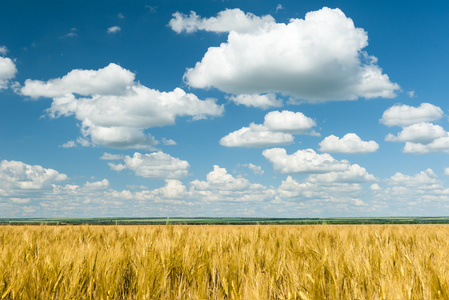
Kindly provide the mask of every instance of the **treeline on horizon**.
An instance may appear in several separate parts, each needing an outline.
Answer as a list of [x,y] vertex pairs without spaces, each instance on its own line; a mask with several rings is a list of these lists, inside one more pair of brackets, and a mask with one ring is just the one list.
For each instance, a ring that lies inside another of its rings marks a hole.
[[338,225],[351,224],[449,224],[449,217],[378,217],[336,218],[260,218],[206,217],[198,217],[186,218],[182,217],[172,218],[163,217],[149,218],[127,218],[123,217],[115,218],[108,218],[0,218],[0,225],[82,225],[86,224],[91,225],[167,225],[227,225],[262,225],[266,224],[279,225],[309,225],[334,224]]

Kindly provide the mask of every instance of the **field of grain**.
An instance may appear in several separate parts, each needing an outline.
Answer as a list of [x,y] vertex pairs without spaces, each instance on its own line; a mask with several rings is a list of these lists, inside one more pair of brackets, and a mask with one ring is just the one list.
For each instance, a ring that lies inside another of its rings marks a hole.
[[449,299],[449,226],[439,225],[375,225],[255,226],[215,226],[211,225],[193,226],[171,225],[162,226],[0,226],[0,299]]

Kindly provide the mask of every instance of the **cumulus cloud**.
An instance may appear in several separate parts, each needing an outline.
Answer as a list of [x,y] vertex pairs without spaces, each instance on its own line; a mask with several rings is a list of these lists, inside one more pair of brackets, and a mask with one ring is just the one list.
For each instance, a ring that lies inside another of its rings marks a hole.
[[285,110],[281,112],[277,111],[272,111],[265,115],[264,120],[264,125],[272,131],[276,131],[285,132],[296,134],[304,134],[308,132],[312,127],[317,126],[314,120],[306,116],[300,112],[294,112]]
[[404,153],[419,154],[425,154],[433,152],[440,152],[449,153],[449,136],[445,136],[436,139],[431,142],[427,144],[416,143],[410,142],[406,142],[403,151]]
[[327,152],[352,153],[356,154],[376,152],[379,147],[378,143],[374,141],[363,141],[354,133],[348,133],[340,139],[339,137],[332,135],[327,137],[319,143],[321,152]]
[[7,88],[11,79],[15,77],[17,70],[15,64],[12,59],[11,59],[7,57],[1,57],[2,56],[7,55],[5,54],[9,51],[8,50],[5,46],[0,46],[0,84],[0,90],[3,89]]
[[241,33],[250,33],[264,28],[268,28],[276,24],[273,17],[268,15],[261,17],[256,16],[250,13],[245,13],[239,9],[227,9],[218,13],[217,17],[206,18],[202,18],[193,11],[192,10],[188,16],[179,12],[173,13],[173,18],[169,21],[169,25],[175,32],[180,33],[184,32],[191,33],[200,30],[215,32],[228,32],[233,31]]
[[226,98],[232,101],[238,105],[243,105],[249,107],[251,106],[263,109],[267,109],[271,107],[279,107],[283,105],[283,101],[281,99],[277,99],[275,94],[271,93],[266,94],[253,94],[251,95],[243,94],[235,96],[230,96]]
[[332,183],[362,183],[375,181],[377,180],[373,175],[368,173],[365,168],[362,167],[357,164],[353,164],[355,165],[350,165],[346,171],[338,172],[331,172],[323,174],[314,174],[309,176],[307,182]]
[[449,168],[445,168],[444,170],[444,174],[449,176]]
[[84,145],[97,145],[115,148],[152,149],[158,142],[149,134],[144,133],[144,129],[174,124],[177,117],[191,116],[194,121],[209,116],[218,116],[222,115],[224,108],[216,104],[214,99],[199,100],[195,95],[178,88],[170,92],[161,92],[144,86],[135,81],[135,74],[111,62],[107,67],[97,70],[73,70],[63,77],[44,81],[27,79],[21,93],[34,99],[41,97],[54,98],[51,107],[46,111],[51,118],[74,115],[81,123],[81,130],[83,137]]
[[414,107],[406,105],[396,105],[386,110],[380,122],[388,126],[401,126],[402,130],[396,135],[389,133],[384,140],[392,142],[405,142],[403,153],[420,154],[424,154],[434,152],[444,152],[449,153],[449,133],[442,127],[429,122],[441,119],[444,114],[441,108],[429,103],[423,103],[418,107]]
[[246,167],[250,170],[255,174],[258,175],[263,175],[264,173],[264,171],[261,166],[255,165],[251,163],[247,163],[249,164],[244,164],[241,166]]
[[109,181],[106,179],[101,180],[103,181],[91,182],[86,182],[84,185],[85,188],[90,189],[105,189],[109,188]]
[[433,121],[441,119],[443,115],[443,111],[440,107],[433,105],[429,103],[422,103],[419,107],[415,107],[407,105],[396,105],[389,108],[383,113],[382,119],[379,119],[381,123],[388,126],[407,126],[419,123]]
[[121,31],[121,27],[117,26],[111,26],[113,27],[109,27],[107,30],[107,32],[111,34],[116,33],[120,31]]
[[188,175],[188,170],[190,166],[188,162],[171,156],[161,151],[148,154],[134,153],[133,157],[127,156],[124,157],[124,164],[117,164],[107,163],[114,171],[120,171],[124,169],[130,169],[138,176],[156,179],[179,179]]
[[17,189],[20,190],[31,190],[47,188],[51,187],[51,183],[63,181],[69,179],[66,175],[60,173],[53,169],[47,169],[37,165],[29,165],[19,161],[12,161],[2,160],[0,163],[0,189],[4,190],[7,195],[12,191]]
[[339,172],[348,170],[350,165],[348,161],[345,160],[339,161],[335,159],[330,155],[326,153],[320,155],[311,149],[299,150],[293,154],[288,155],[285,149],[281,148],[271,148],[263,151],[263,155],[272,165],[275,172],[286,174],[297,174]]
[[221,139],[219,143],[223,146],[230,147],[264,147],[276,145],[284,145],[293,143],[294,138],[290,133],[276,132],[270,131],[266,126],[258,124],[251,123],[249,127],[244,127],[236,131],[230,133]]
[[354,100],[360,97],[371,98],[379,97],[392,98],[396,96],[395,91],[400,89],[396,83],[392,83],[388,77],[377,64],[377,58],[370,56],[363,50],[368,44],[368,35],[363,29],[355,27],[353,21],[338,9],[325,8],[307,13],[304,19],[291,19],[288,24],[276,23],[270,15],[259,18],[236,9],[223,11],[216,18],[202,19],[193,12],[189,17],[176,13],[169,25],[177,32],[193,32],[197,30],[206,30],[218,32],[229,32],[228,41],[217,47],[210,47],[200,62],[187,70],[184,76],[186,83],[195,88],[207,88],[214,87],[224,92],[237,95],[242,94],[248,95],[270,93],[279,93],[310,102],[337,100]]
[[361,195],[362,189],[361,185],[357,183],[321,182],[306,180],[304,182],[300,182],[289,176],[282,183],[277,190],[278,195],[283,199],[300,201],[303,202],[308,200],[312,202],[307,206],[317,208],[329,205],[330,203],[333,211],[341,209],[346,210],[350,207],[367,205],[359,198]]
[[448,134],[441,126],[426,122],[427,123],[420,123],[411,125],[404,128],[397,136],[390,134],[388,134],[385,140],[393,142],[407,142],[424,144],[428,144],[439,138],[448,136]]
[[410,209],[413,208],[415,212],[419,209],[423,212],[431,206],[438,207],[440,210],[444,204],[446,204],[449,199],[449,189],[445,188],[443,184],[436,174],[431,169],[427,169],[414,175],[406,175],[399,172],[384,181],[385,181],[388,187],[384,189],[376,189],[374,197],[378,202],[388,202],[393,205],[401,205],[402,210],[406,215]]
[[275,191],[267,188],[259,184],[254,184],[244,178],[237,178],[228,173],[226,169],[215,165],[214,170],[209,173],[206,178],[206,181],[195,180],[190,183],[191,187],[190,191],[192,198],[198,198],[209,201],[227,200],[228,201],[259,201],[271,198],[273,198]]
[[267,113],[264,118],[264,124],[257,124],[251,123],[248,127],[244,127],[227,135],[220,140],[220,145],[231,147],[264,147],[278,145],[284,145],[293,143],[294,139],[293,134],[306,134],[312,127],[316,125],[312,119],[299,112],[293,112],[285,110],[281,112],[275,111]]

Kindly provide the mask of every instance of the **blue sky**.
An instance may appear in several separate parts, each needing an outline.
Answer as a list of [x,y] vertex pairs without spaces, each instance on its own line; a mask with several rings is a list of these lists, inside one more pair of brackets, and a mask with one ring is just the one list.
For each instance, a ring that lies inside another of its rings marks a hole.
[[114,217],[191,216],[306,217],[429,215],[447,215],[449,211],[449,109],[448,104],[449,4],[445,1],[132,1],[19,1],[0,2],[0,217]]

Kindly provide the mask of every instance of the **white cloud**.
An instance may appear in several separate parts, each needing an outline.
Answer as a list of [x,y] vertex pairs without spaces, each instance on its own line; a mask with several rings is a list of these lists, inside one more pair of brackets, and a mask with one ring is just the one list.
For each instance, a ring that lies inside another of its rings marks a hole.
[[279,12],[277,11],[281,10],[285,8],[280,4],[278,4],[276,8],[276,12]]
[[108,33],[113,33],[111,34],[116,33],[120,31],[121,31],[121,27],[117,26],[111,26],[113,27],[109,27],[107,30]]
[[199,100],[195,95],[178,88],[170,92],[161,92],[146,87],[136,82],[134,73],[112,63],[106,67],[98,70],[73,70],[61,78],[53,79],[46,82],[27,79],[21,93],[34,99],[41,97],[54,98],[51,107],[46,111],[51,118],[74,115],[81,123],[83,138],[79,141],[83,146],[98,145],[114,148],[152,149],[158,142],[149,134],[145,134],[144,129],[174,124],[177,117],[191,116],[194,121],[209,116],[218,116],[222,115],[224,108],[216,104],[214,99]]
[[235,96],[230,96],[226,98],[232,101],[238,105],[244,105],[248,107],[255,107],[263,109],[267,109],[271,107],[280,107],[283,105],[283,101],[281,99],[277,99],[275,94],[271,93],[261,95],[257,94],[253,94],[251,95],[243,94]]
[[91,182],[86,182],[84,185],[85,188],[90,189],[105,189],[109,188],[109,181],[106,179],[101,180],[103,181]]
[[190,192],[193,199],[202,199],[205,201],[250,201],[248,202],[259,201],[274,198],[275,191],[267,188],[259,184],[254,184],[243,178],[236,178],[229,174],[225,168],[221,168],[217,165],[215,165],[214,170],[209,173],[206,178],[206,181],[195,180],[190,183],[191,187]]
[[391,205],[400,205],[405,216],[408,212],[410,207],[414,207],[415,213],[417,209],[421,209],[422,212],[426,211],[432,206],[441,210],[444,204],[446,204],[449,199],[449,189],[445,188],[443,184],[438,178],[438,176],[430,169],[428,169],[412,176],[403,174],[399,172],[384,181],[388,184],[387,188],[374,191],[375,193],[375,199],[382,202],[387,202]]
[[449,176],[449,168],[445,168],[444,170],[444,174]]
[[307,205],[310,207],[314,207],[315,210],[319,208],[328,207],[334,212],[341,209],[346,210],[350,207],[354,206],[363,206],[366,204],[361,200],[359,198],[363,188],[357,183],[342,183],[336,182],[326,183],[307,180],[303,182],[300,182],[289,176],[282,183],[277,190],[279,197],[292,201],[294,200],[303,202],[308,200],[314,202]]
[[403,151],[404,153],[419,154],[425,154],[433,152],[442,152],[449,153],[449,136],[444,136],[446,137],[441,137],[434,140],[430,143],[426,144],[409,142],[406,142]]
[[124,160],[124,164],[117,164],[107,163],[114,171],[120,171],[126,168],[131,170],[138,176],[156,179],[178,179],[188,175],[188,170],[190,166],[188,162],[171,156],[160,151],[148,154],[134,153],[133,157],[125,156]]
[[319,143],[321,152],[325,152],[354,153],[360,154],[363,153],[369,153],[376,152],[379,146],[375,141],[363,141],[354,133],[348,133],[340,139],[339,137],[332,135],[327,137]]
[[380,191],[383,189],[378,185],[380,184],[375,183],[371,185],[370,188],[372,191]]
[[249,127],[244,127],[236,131],[230,133],[221,139],[219,143],[223,146],[230,147],[264,147],[276,145],[284,145],[293,143],[294,138],[290,133],[276,132],[270,131],[266,126],[258,124],[251,123]]
[[433,121],[441,119],[443,115],[443,111],[440,107],[433,105],[429,103],[422,103],[419,107],[415,107],[407,105],[396,105],[391,107],[384,112],[381,120],[379,121],[383,124],[389,126],[407,126],[419,123]]
[[348,161],[344,160],[340,161],[336,160],[330,155],[326,153],[322,154],[317,154],[313,149],[299,150],[291,155],[287,154],[285,149],[281,148],[265,149],[262,154],[272,165],[275,172],[286,174],[317,173],[339,172],[348,170],[350,165]]
[[[370,98],[381,97],[391,98],[396,96],[395,91],[399,89],[398,85],[390,81],[377,64],[377,59],[367,54],[362,49],[366,47],[368,38],[365,30],[355,27],[352,20],[346,17],[340,9],[323,8],[321,10],[307,13],[305,19],[291,19],[288,24],[274,22],[271,16],[265,16],[259,19],[253,16],[249,17],[239,10],[227,10],[220,13],[217,18],[201,19],[193,12],[187,17],[177,13],[170,23],[172,30],[192,32],[199,29],[220,32],[229,32],[228,41],[217,47],[210,47],[201,62],[197,63],[194,68],[188,69],[184,76],[186,83],[193,87],[200,88],[214,87],[227,93],[236,94],[248,94],[279,93],[312,102],[336,100],[354,100],[360,97]],[[245,16],[242,21],[234,20],[234,16]]]
[[186,15],[179,12],[174,13],[172,18],[169,23],[169,25],[175,32],[180,33],[185,32],[190,33],[201,30],[216,32],[228,32],[233,31],[241,33],[248,33],[263,29],[264,28],[268,28],[274,25],[275,21],[273,17],[268,15],[262,17],[258,17],[250,13],[245,13],[239,9],[227,9],[218,13],[217,17],[206,18],[202,18],[193,11],[191,11],[189,16]]
[[0,46],[0,55],[5,56],[8,52],[8,50],[6,46]]
[[408,91],[407,93],[410,98],[414,98],[415,96],[415,91],[411,90],[412,91]]
[[112,154],[105,152],[100,158],[100,159],[105,160],[120,160],[124,159],[124,156],[120,154]]
[[220,140],[220,145],[231,147],[265,147],[277,145],[284,145],[293,143],[294,139],[293,134],[304,134],[317,124],[312,119],[299,112],[283,111],[274,111],[267,113],[264,118],[264,124],[257,124],[251,123],[248,127],[244,127],[227,135]]
[[162,138],[162,143],[165,145],[171,146],[173,145],[177,145],[176,141],[175,141],[171,139]]
[[310,175],[306,182],[332,183],[362,183],[375,181],[376,179],[374,175],[367,173],[366,169],[356,164],[349,166],[347,170],[340,172],[331,172],[323,174],[316,174]]
[[396,136],[390,134],[386,137],[385,141],[398,142],[407,142],[424,144],[428,144],[439,138],[448,136],[448,134],[441,126],[430,123],[418,123],[406,127]]
[[[0,57],[0,90],[3,89],[7,88],[10,80],[15,77],[17,71],[16,67],[14,63],[10,58],[6,57]],[[4,55],[7,53],[7,49],[5,46],[1,46],[3,47],[0,47],[0,55]]]
[[263,175],[264,173],[264,171],[261,166],[255,165],[251,163],[247,163],[249,164],[244,164],[241,166],[246,167],[250,170],[255,174],[258,175]]
[[47,188],[51,187],[51,183],[63,181],[68,179],[67,175],[57,172],[56,170],[43,168],[42,166],[36,165],[29,165],[19,161],[12,161],[2,160],[0,163],[0,189],[4,190],[8,194],[17,189],[20,190],[31,190]]
[[64,148],[72,148],[77,147],[77,145],[75,141],[71,140],[65,143],[60,147]]
[[294,112],[285,110],[281,112],[277,111],[272,111],[265,115],[264,120],[264,125],[272,131],[288,132],[294,134],[304,134],[308,132],[312,127],[317,126],[314,120],[306,116],[300,112]]

